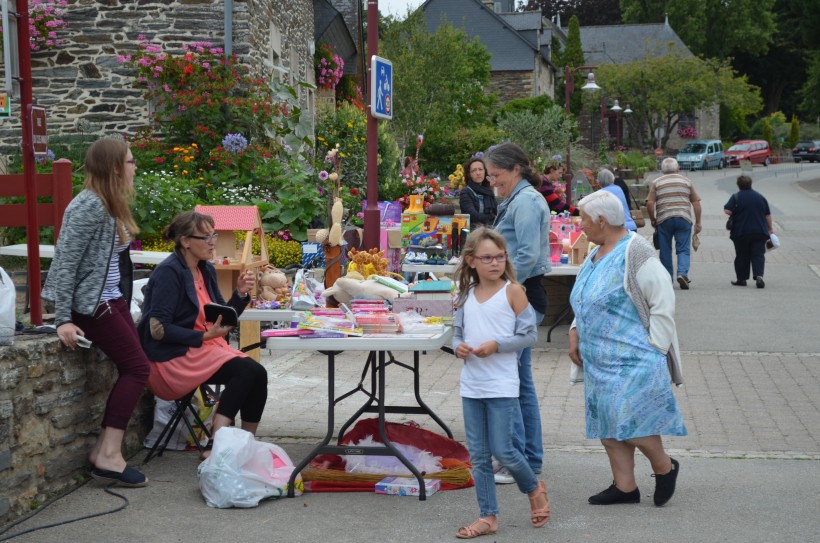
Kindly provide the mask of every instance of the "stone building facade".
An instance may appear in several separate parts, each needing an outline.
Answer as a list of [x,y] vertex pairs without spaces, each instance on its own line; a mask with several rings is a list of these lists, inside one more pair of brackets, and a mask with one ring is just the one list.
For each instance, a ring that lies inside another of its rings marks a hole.
[[[76,134],[79,125],[89,125],[101,133],[131,133],[148,123],[148,105],[142,96],[142,90],[134,86],[133,71],[118,61],[118,56],[132,54],[136,51],[139,35],[143,35],[169,52],[178,53],[187,42],[208,41],[219,47],[224,44],[225,0],[73,0],[66,10],[67,29],[60,32],[64,44],[47,51],[32,52],[33,94],[38,103],[47,107],[49,136]],[[290,83],[313,79],[313,0],[234,0],[231,20],[233,51],[259,75]],[[0,123],[0,157],[18,154],[20,144],[19,108],[13,117]],[[312,98],[307,91],[300,91],[303,105],[309,106]]]

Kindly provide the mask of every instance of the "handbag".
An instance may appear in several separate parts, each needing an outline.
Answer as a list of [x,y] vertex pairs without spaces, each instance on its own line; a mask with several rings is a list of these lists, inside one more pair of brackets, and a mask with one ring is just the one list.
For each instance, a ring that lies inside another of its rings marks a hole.
[[637,227],[640,228],[645,226],[645,220],[643,214],[641,210],[630,210],[630,215],[634,222]]
[[726,223],[726,230],[731,231],[733,226],[733,217],[734,216],[730,215],[727,220]]
[[658,250],[660,249],[659,236],[658,230],[656,229],[653,233],[652,241],[654,248]]

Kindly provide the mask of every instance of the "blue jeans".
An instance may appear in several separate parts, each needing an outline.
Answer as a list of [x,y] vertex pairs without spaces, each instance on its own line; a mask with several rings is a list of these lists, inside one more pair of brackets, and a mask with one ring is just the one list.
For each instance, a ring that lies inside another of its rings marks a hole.
[[492,464],[492,457],[496,458],[503,466],[507,468],[515,480],[520,491],[524,493],[532,492],[537,486],[536,476],[521,452],[513,445],[513,421],[521,418],[519,403],[517,398],[462,398],[464,425],[475,484],[477,498],[481,517],[498,514],[498,508]]
[[[537,474],[541,473],[543,460],[543,445],[540,413],[537,393],[532,375],[531,348],[526,348],[519,354],[519,401],[521,416],[514,423],[514,445],[524,455],[533,471]],[[536,323],[540,324],[545,315],[536,310]]]
[[[691,244],[692,224],[688,221],[679,217],[672,217],[657,225],[660,249],[660,261],[667,270],[673,279],[678,275],[681,275],[688,278],[690,263],[690,250]],[[672,244],[673,238],[675,243],[675,250],[677,258],[677,274],[673,274],[672,257]]]

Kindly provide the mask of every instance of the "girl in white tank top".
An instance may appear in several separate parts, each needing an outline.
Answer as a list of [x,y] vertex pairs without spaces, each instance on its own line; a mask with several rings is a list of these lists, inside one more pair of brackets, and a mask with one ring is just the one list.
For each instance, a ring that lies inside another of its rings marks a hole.
[[510,471],[521,492],[529,496],[531,522],[534,527],[541,527],[549,520],[550,510],[545,483],[537,479],[525,457],[513,444],[514,420],[522,418],[518,401],[519,387],[517,352],[535,343],[537,336],[534,311],[527,301],[525,290],[515,280],[515,273],[507,256],[505,239],[495,231],[480,227],[471,233],[462,253],[462,260],[455,274],[460,291],[454,323],[453,349],[457,357],[464,359],[460,385],[464,414],[464,421],[480,513],[479,519],[459,529],[456,536],[463,539],[496,533],[498,509],[492,463],[493,456]]

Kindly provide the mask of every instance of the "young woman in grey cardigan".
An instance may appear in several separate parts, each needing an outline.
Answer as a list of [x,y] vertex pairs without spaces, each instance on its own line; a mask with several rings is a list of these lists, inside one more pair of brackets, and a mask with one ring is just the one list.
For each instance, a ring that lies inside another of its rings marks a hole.
[[125,430],[142,393],[149,374],[148,360],[142,349],[130,311],[132,277],[131,262],[128,255],[130,242],[139,231],[131,214],[129,202],[134,193],[133,183],[136,167],[132,153],[124,141],[107,138],[93,143],[86,154],[84,190],[74,198],[65,211],[62,230],[56,243],[55,254],[43,292],[43,298],[54,302],[58,337],[69,350],[75,350],[83,340],[89,340],[106,354],[117,367],[118,378],[108,398],[99,436],[89,456],[92,477],[125,486],[138,487],[148,483],[145,475],[127,465],[121,450]]

